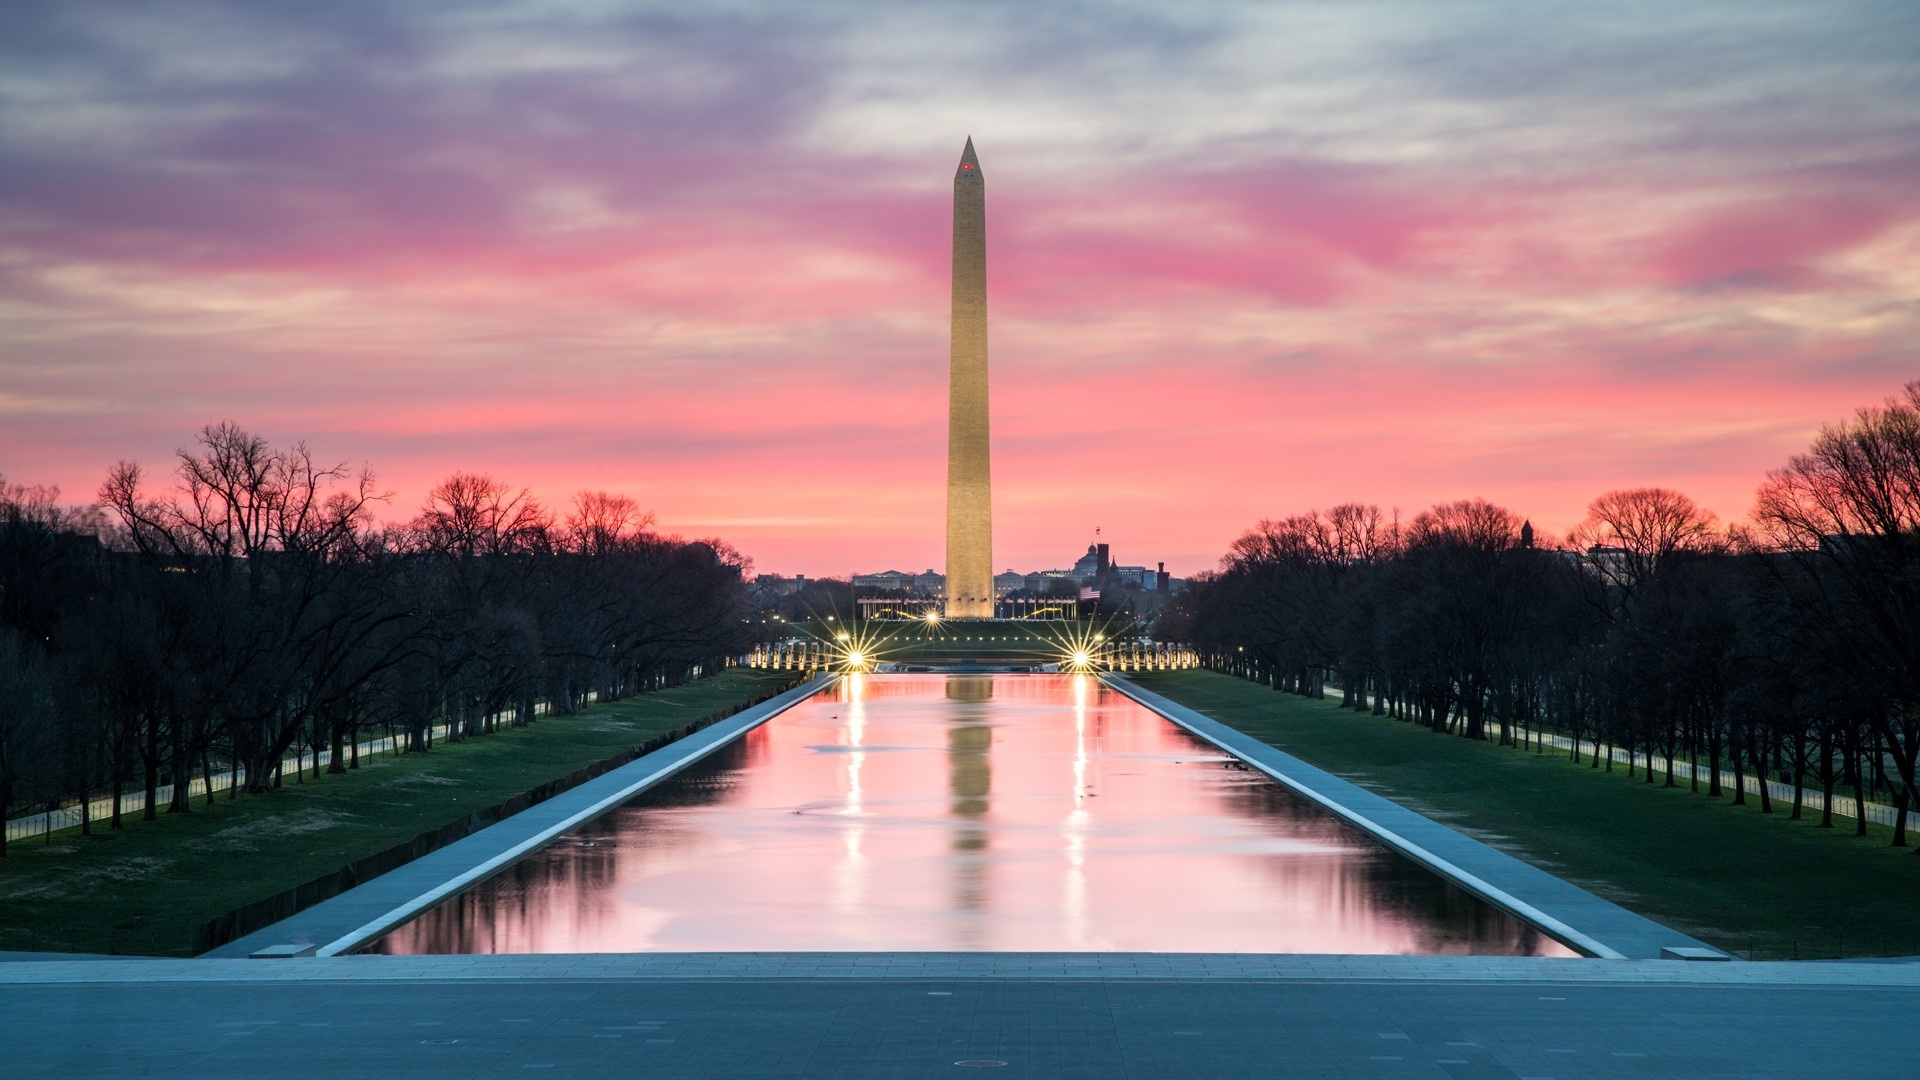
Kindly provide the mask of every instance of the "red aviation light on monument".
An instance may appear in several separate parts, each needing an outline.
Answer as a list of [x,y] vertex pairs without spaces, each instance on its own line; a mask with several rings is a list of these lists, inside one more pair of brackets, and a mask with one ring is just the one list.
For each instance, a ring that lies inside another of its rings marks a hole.
[[963,181],[974,183],[983,183],[984,178],[978,158],[974,151],[969,137],[966,142],[955,177],[956,182]]

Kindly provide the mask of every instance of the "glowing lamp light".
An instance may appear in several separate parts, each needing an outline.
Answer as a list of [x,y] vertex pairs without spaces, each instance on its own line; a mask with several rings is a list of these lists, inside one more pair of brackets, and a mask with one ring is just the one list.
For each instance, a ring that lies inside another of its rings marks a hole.
[[848,653],[848,663],[850,667],[858,668],[864,665],[865,661],[864,655],[858,651],[852,651]]
[[1074,664],[1082,666],[1087,665],[1090,661],[1091,657],[1088,653],[1083,651],[1073,653],[1072,660]]

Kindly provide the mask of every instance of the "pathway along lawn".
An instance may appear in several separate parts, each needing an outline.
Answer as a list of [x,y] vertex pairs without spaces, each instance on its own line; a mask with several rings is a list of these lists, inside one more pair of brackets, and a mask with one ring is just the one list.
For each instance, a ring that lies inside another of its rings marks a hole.
[[1405,722],[1339,709],[1337,702],[1300,698],[1217,673],[1192,671],[1134,674],[1140,684],[1650,917],[1738,955],[1771,959],[1920,954],[1920,855],[1888,846],[1892,830],[1872,825],[1866,839],[1852,837],[1853,820],[1836,818],[1836,828],[1819,830],[1817,813],[1800,822],[1789,821],[1790,804],[1776,802],[1773,815],[1760,814],[1757,797],[1735,808],[1729,794],[1717,799],[1626,777],[1624,764],[1610,774],[1571,763],[1564,751],[1539,754],[1427,731]]
[[211,807],[196,799],[191,815],[161,814],[154,823],[131,818],[119,834],[98,823],[91,839],[71,830],[54,833],[51,845],[32,840],[15,842],[0,865],[0,950],[188,954],[194,929],[213,917],[307,881],[615,754],[720,709],[767,694],[795,673],[737,668],[686,686],[590,707],[578,717],[546,716],[530,726],[434,747],[426,754],[362,757],[360,770],[296,783],[289,774],[281,791],[230,801],[221,793]]

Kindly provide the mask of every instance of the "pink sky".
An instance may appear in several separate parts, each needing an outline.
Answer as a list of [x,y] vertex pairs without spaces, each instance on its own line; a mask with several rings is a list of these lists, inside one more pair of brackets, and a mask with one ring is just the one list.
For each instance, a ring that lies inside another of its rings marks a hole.
[[560,504],[581,487],[631,493],[674,532],[728,537],[767,571],[821,575],[942,565],[949,184],[963,137],[974,136],[988,186],[998,567],[1065,566],[1100,527],[1121,560],[1203,570],[1253,521],[1355,499],[1413,512],[1434,502],[1482,495],[1562,532],[1602,490],[1654,484],[1681,489],[1730,520],[1744,516],[1758,481],[1828,423],[1920,376],[1920,223],[1920,15],[1903,3],[1543,6],[1406,4],[1018,7],[914,5],[733,6],[697,16],[644,5],[549,4],[11,6],[0,17],[0,474],[87,500],[116,458],[160,468],[203,422],[224,420],[376,470],[400,519],[453,470],[485,471]]

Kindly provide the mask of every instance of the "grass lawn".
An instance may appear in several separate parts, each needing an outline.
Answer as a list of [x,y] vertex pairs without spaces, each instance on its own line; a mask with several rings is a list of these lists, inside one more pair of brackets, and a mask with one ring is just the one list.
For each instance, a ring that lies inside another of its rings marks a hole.
[[13,844],[0,867],[0,950],[186,954],[197,926],[218,915],[289,888],[506,799],[735,703],[765,695],[796,673],[738,668],[684,687],[591,707],[578,717],[546,717],[529,726],[401,757],[362,758],[360,770],[295,783],[290,775],[278,793],[196,803],[190,815],[162,815],[152,823],[130,818],[121,833],[109,833],[100,822],[90,839],[73,830],[55,833],[49,845],[36,839]]
[[1715,799],[1626,776],[1623,764],[1610,775],[1551,751],[1543,756],[1427,731],[1408,723],[1340,710],[1335,702],[1300,698],[1217,673],[1187,671],[1134,674],[1140,684],[1655,919],[1738,955],[1772,959],[1920,953],[1920,855],[1888,846],[1892,830],[1872,825],[1867,839],[1854,838],[1852,820],[1836,818],[1835,829],[1819,830],[1815,814],[1800,822],[1788,820],[1791,805],[1776,802],[1773,815],[1761,815],[1756,796],[1744,808],[1731,806],[1731,794]]

